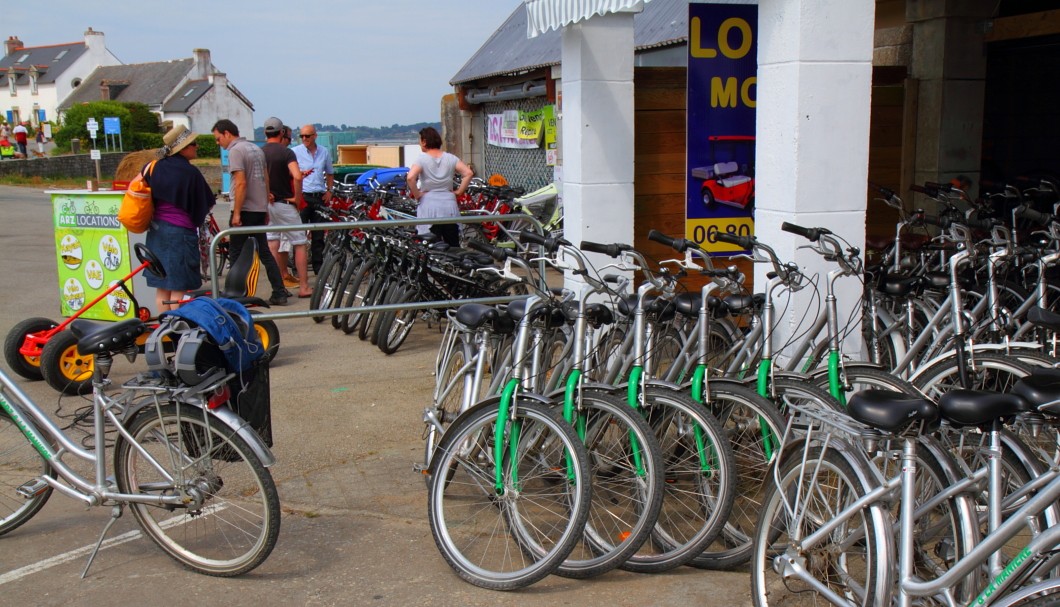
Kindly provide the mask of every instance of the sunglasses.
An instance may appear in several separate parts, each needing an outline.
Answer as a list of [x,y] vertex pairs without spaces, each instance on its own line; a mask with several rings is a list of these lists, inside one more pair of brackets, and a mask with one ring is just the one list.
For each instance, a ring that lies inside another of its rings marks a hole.
[[301,133],[300,138],[305,139],[315,137],[315,134],[302,134]]
[[192,142],[187,145],[187,147],[197,147],[197,142]]

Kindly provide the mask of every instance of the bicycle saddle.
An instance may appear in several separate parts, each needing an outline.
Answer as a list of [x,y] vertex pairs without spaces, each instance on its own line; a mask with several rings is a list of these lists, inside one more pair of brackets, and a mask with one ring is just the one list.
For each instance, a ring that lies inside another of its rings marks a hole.
[[[697,293],[688,292],[676,295],[673,300],[677,312],[683,315],[693,318],[697,317],[700,311],[702,299],[702,293]],[[721,318],[728,315],[728,309],[720,299],[714,296],[708,296],[707,306],[715,318]]]
[[[645,313],[658,315],[658,320],[663,321],[667,321],[673,318],[677,309],[671,300],[653,295],[649,295],[645,297],[643,307]],[[635,312],[637,304],[637,294],[630,294],[618,300],[618,309],[621,314],[627,316]]]
[[[540,317],[546,313],[550,314],[546,326],[551,327],[561,326],[567,322],[562,310],[559,307],[550,305],[546,303],[535,308],[532,313],[532,320]],[[521,299],[509,303],[507,308],[508,316],[517,323],[521,321],[526,314],[526,299]]]
[[510,318],[495,307],[489,305],[469,303],[460,306],[456,313],[456,320],[463,325],[473,330],[481,328],[488,322],[492,324],[493,330],[498,333],[511,333],[515,325]]
[[[900,434],[911,430],[915,433],[930,432],[939,426],[939,407],[926,398],[914,397],[891,391],[870,389],[861,391],[851,397],[847,409],[851,417],[863,423],[888,433]],[[913,427],[917,422],[921,422],[919,430]]]
[[759,308],[765,303],[765,293],[756,293],[752,295],[731,295],[727,296],[722,300],[730,313],[735,315],[744,313],[753,308]]
[[107,323],[95,322],[83,319],[76,319],[70,325],[70,331],[78,340],[77,345],[78,351],[82,354],[100,354],[119,351],[134,343],[138,337],[147,331],[144,323],[138,319],[132,319],[115,323]]
[[[586,321],[591,325],[596,327],[614,322],[614,316],[610,308],[602,303],[598,302],[585,305],[585,311]],[[561,309],[569,323],[573,323],[577,320],[577,316],[579,312],[579,302],[575,299],[562,304]]]
[[1044,309],[1039,306],[1035,306],[1028,310],[1026,317],[1028,321],[1037,326],[1043,327],[1055,331],[1060,331],[1060,314]]
[[1012,392],[1026,400],[1029,404],[1040,411],[1054,415],[1060,415],[1060,369],[1042,368],[1035,369],[1031,375],[1019,379],[1012,388]]
[[1001,418],[1011,417],[1017,414],[1031,410],[1029,403],[1021,397],[1015,394],[957,389],[946,393],[939,400],[939,412],[945,420],[958,427],[986,425]]

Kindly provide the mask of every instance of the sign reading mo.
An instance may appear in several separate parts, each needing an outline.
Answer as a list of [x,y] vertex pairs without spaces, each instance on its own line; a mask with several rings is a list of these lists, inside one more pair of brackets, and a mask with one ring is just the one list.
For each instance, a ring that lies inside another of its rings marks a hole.
[[[715,32],[709,32],[716,42],[711,46],[704,46],[701,18],[692,17],[690,24],[690,55],[697,59],[714,59],[720,62],[737,61],[744,58],[754,48],[752,27],[745,19],[735,17],[724,20]],[[757,105],[753,90],[756,85],[756,76],[750,76],[741,80],[734,76],[714,75],[710,81],[710,99],[711,107],[734,108],[741,104],[752,109]]]

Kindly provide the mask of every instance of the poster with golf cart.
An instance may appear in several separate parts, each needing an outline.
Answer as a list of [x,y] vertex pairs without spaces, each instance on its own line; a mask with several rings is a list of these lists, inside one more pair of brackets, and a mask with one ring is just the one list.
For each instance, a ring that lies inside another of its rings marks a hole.
[[691,3],[689,7],[689,49],[687,79],[686,236],[711,252],[729,254],[740,251],[736,246],[715,240],[719,232],[742,236],[754,235],[754,190],[756,78],[757,68],[757,5],[747,5]]

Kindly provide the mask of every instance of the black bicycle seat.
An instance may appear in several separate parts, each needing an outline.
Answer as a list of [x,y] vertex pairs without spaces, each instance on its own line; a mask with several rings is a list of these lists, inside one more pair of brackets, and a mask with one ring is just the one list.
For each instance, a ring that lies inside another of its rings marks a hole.
[[949,391],[939,399],[939,410],[943,418],[957,427],[986,425],[998,419],[1011,417],[1031,409],[1029,403],[1021,397],[1015,394],[957,389]]
[[115,323],[107,323],[95,322],[83,319],[76,319],[70,325],[70,331],[78,339],[77,346],[78,350],[82,355],[93,354],[100,354],[119,351],[133,344],[139,336],[146,332],[146,325],[140,319],[132,319]]
[[860,391],[850,398],[847,409],[851,417],[874,428],[893,434],[899,434],[909,430],[916,430],[916,423],[921,422],[919,432],[931,432],[939,426],[939,407],[926,398],[912,397],[898,392],[874,389]]

